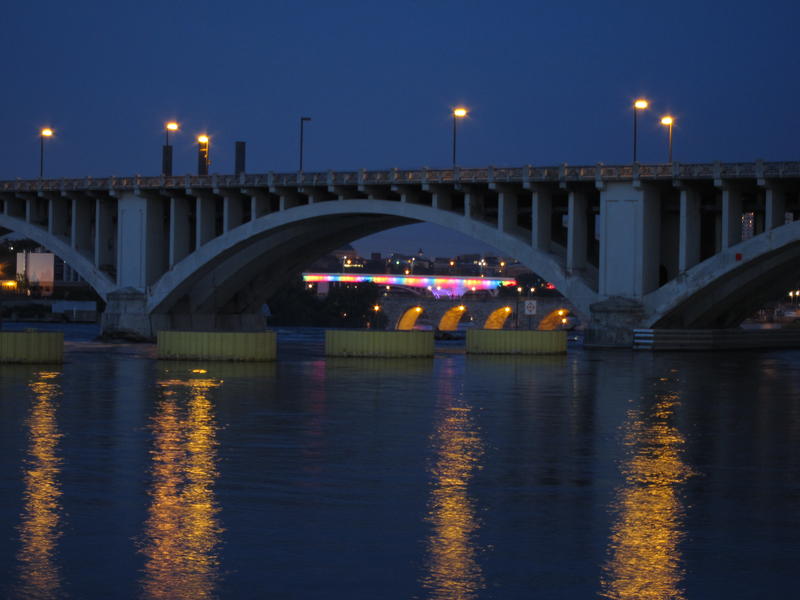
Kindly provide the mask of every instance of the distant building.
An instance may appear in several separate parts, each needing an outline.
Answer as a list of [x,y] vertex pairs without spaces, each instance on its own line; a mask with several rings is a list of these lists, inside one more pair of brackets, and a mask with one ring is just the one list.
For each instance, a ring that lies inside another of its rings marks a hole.
[[17,254],[17,265],[16,272],[18,278],[23,278],[27,283],[30,288],[37,289],[40,294],[44,296],[52,295],[55,281],[55,255],[51,253],[39,252],[21,252]]

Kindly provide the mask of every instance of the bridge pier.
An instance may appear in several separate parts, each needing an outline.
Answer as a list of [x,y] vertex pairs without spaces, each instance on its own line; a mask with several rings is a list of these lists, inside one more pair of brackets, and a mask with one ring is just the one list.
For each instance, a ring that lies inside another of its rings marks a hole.
[[633,330],[640,327],[644,316],[644,308],[642,304],[634,300],[621,297],[613,297],[590,305],[590,320],[584,340],[584,346],[602,348],[631,348],[633,344]]

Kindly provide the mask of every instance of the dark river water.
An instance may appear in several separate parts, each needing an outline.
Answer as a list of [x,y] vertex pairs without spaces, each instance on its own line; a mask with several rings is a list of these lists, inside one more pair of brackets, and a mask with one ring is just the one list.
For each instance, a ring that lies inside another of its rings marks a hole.
[[750,599],[798,597],[800,546],[800,351],[736,353],[644,353],[584,350],[576,344],[562,357],[465,357],[456,343],[441,347],[433,360],[324,359],[319,330],[281,330],[279,362],[261,365],[156,361],[152,346],[93,344],[91,327],[68,330],[66,360],[62,366],[0,366],[0,593],[7,598],[97,598],[464,599],[491,598]]

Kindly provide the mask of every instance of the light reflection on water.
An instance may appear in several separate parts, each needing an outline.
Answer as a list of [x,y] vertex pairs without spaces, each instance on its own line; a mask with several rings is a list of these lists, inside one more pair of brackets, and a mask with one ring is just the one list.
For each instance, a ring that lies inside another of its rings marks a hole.
[[61,437],[56,420],[57,401],[61,392],[58,382],[59,372],[38,372],[29,386],[34,396],[27,421],[28,448],[24,478],[23,511],[19,527],[20,549],[17,557],[19,564],[19,585],[16,591],[17,597],[24,598],[48,599],[60,597],[62,584],[60,570],[56,560],[57,541],[61,535],[61,491],[58,477],[61,467],[61,460],[58,454],[58,445]]
[[685,535],[685,510],[680,494],[682,485],[693,473],[682,459],[685,440],[673,423],[679,402],[677,393],[657,395],[655,404],[649,410],[633,409],[629,411],[623,429],[627,455],[621,469],[626,481],[618,491],[613,510],[616,514],[609,545],[609,558],[604,567],[601,596],[618,600],[682,600],[686,597],[683,587],[684,569],[679,545]]
[[152,483],[148,492],[151,498],[141,551],[146,556],[142,586],[144,597],[158,599],[199,599],[215,597],[219,576],[218,546],[223,529],[217,516],[219,511],[213,489],[218,473],[216,467],[216,423],[209,391],[221,385],[221,381],[203,377],[163,378],[159,381],[159,397],[151,424],[153,436],[152,461]]
[[439,412],[433,436],[433,464],[431,470],[432,479],[427,519],[433,526],[427,544],[428,559],[422,584],[430,593],[429,597],[435,600],[467,600],[475,598],[485,586],[475,538],[480,525],[474,501],[470,496],[468,487],[473,474],[479,467],[484,450],[479,431],[473,419],[471,406],[455,388],[460,382],[456,383],[455,373],[445,367],[439,380]]

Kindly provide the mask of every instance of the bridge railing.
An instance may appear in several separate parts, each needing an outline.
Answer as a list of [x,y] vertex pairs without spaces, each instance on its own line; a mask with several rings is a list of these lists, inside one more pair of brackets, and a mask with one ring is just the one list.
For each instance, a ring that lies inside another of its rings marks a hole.
[[439,183],[443,184],[508,182],[521,183],[537,182],[606,181],[640,179],[649,180],[773,178],[800,178],[800,162],[755,162],[728,163],[593,165],[585,166],[577,165],[502,167],[398,170],[305,172],[225,175],[142,176],[138,175],[124,177],[17,180],[0,182],[0,192],[12,193],[57,192],[96,190],[116,191],[153,189],[274,187],[388,185]]

